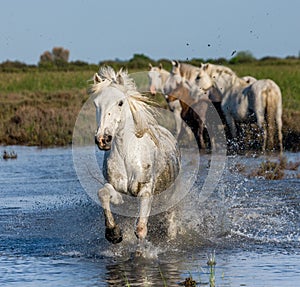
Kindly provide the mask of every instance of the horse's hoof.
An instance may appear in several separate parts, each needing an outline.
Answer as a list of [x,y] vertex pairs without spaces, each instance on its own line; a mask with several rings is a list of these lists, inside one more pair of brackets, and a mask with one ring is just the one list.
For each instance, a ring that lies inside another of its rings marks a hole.
[[147,226],[143,225],[141,226],[137,226],[136,231],[135,229],[135,234],[138,239],[140,240],[144,240],[146,238],[147,232]]
[[114,244],[120,243],[122,240],[122,234],[121,230],[117,224],[114,228],[106,228],[105,235],[106,239],[110,242]]

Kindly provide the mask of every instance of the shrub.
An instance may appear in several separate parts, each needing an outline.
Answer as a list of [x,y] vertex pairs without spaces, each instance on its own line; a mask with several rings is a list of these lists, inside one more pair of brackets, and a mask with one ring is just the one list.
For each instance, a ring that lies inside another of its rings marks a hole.
[[231,64],[243,63],[247,63],[254,62],[256,60],[250,51],[241,51],[237,53],[235,57],[234,57],[228,62]]

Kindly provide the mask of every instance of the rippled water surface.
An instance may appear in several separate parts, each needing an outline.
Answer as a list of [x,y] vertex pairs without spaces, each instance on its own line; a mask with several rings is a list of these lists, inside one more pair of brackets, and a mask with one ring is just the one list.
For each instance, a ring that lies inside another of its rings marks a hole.
[[[211,273],[207,261],[214,253],[216,262],[214,282],[216,286],[299,286],[300,278],[300,169],[285,171],[284,179],[271,181],[260,178],[249,177],[250,172],[267,157],[227,156],[225,169],[214,193],[205,201],[198,201],[197,193],[201,192],[202,185],[209,168],[209,155],[200,155],[200,163],[199,176],[191,191],[180,203],[181,215],[178,221],[181,231],[175,240],[169,241],[164,238],[156,224],[157,217],[153,217],[149,225],[149,237],[147,242],[137,243],[133,233],[134,218],[118,217],[126,235],[123,242],[118,245],[111,245],[104,238],[104,220],[101,207],[86,194],[76,175],[73,164],[71,148],[40,149],[33,147],[0,147],[0,151],[13,150],[17,152],[18,158],[14,160],[0,160],[0,286],[180,286],[190,275],[197,282],[198,286],[212,286]],[[300,162],[300,154],[286,153],[287,161]]]

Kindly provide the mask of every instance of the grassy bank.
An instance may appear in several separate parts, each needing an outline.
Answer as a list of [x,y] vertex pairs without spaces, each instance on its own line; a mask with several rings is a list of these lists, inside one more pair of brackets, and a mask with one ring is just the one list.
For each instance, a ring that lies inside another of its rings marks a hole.
[[[87,80],[90,79],[95,71],[88,69],[83,69],[71,71],[52,71],[34,69],[26,71],[20,71],[0,72],[0,144],[17,144],[47,146],[52,145],[65,145],[71,143],[72,139],[72,134],[77,115],[83,104],[88,98],[86,91],[88,84]],[[283,61],[274,63],[268,62],[251,63],[234,65],[229,65],[239,76],[250,75],[259,78],[271,78],[280,86],[283,96],[284,146],[288,149],[296,150],[300,149],[300,72],[300,61],[295,61],[291,63]]]

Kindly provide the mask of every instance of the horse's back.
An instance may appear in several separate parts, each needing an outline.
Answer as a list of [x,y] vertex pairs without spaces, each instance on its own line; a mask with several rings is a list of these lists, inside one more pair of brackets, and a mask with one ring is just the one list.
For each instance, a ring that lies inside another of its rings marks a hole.
[[272,80],[270,79],[260,79],[262,80],[258,80],[255,82],[249,87],[250,91],[250,97],[258,98],[262,100],[262,105],[266,106],[268,101],[268,104],[271,104],[276,107],[281,108],[282,104],[282,96],[280,87]]

